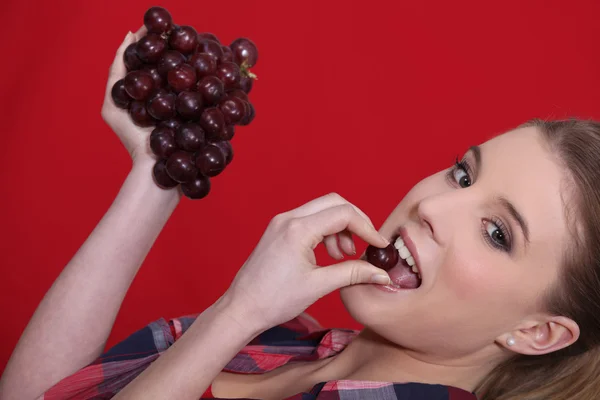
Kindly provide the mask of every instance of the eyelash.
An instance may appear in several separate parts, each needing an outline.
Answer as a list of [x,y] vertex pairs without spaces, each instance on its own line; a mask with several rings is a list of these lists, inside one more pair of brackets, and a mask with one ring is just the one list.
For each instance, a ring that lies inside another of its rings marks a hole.
[[[481,227],[482,234],[487,243],[496,249],[510,253],[511,249],[511,237],[505,224],[496,216],[492,216],[489,220],[485,220]],[[467,160],[459,160],[457,155],[454,165],[447,174],[447,178],[453,186],[458,185],[454,176],[457,170],[463,170],[469,179],[469,187],[473,184],[471,176],[473,176],[471,167]],[[505,245],[499,243],[492,239],[486,228],[487,222],[490,222],[496,226],[505,239],[506,243]],[[459,187],[463,187],[459,185]]]

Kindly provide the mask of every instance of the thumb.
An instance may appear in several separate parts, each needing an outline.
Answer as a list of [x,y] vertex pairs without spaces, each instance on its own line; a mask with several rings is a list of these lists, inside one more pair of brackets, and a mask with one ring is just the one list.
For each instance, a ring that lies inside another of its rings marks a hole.
[[317,282],[319,282],[319,289],[323,295],[327,294],[335,290],[340,288],[357,284],[373,283],[386,285],[391,283],[388,273],[385,270],[378,268],[367,262],[362,260],[351,260],[326,267],[320,268],[315,271],[319,276],[316,277]]

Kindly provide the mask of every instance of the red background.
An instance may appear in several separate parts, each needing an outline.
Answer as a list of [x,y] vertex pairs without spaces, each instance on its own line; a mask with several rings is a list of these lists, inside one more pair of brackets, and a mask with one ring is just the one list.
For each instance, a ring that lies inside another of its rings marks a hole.
[[[186,1],[160,2],[172,12],[175,22],[215,33],[226,43],[244,35],[256,41],[261,56],[254,71],[259,77],[251,96],[258,115],[251,126],[239,129],[234,141],[235,160],[222,175],[214,179],[212,193],[202,201],[183,200],[159,238],[128,293],[108,344],[112,345],[154,319],[199,312],[219,297],[254,247],[272,216],[334,190],[363,209],[378,226],[418,179],[446,167],[469,146],[534,117],[562,118],[568,116],[600,119],[600,54],[598,50],[600,3],[596,1],[395,1]],[[41,298],[108,208],[130,168],[129,156],[101,119],[100,112],[108,66],[128,30],[137,31],[146,8],[154,4],[143,1],[13,1],[3,1],[0,30],[0,108],[3,167],[0,171],[0,265],[0,305],[4,323],[0,336],[0,371]],[[308,310],[326,326],[359,328],[344,311],[338,295],[332,293]]]

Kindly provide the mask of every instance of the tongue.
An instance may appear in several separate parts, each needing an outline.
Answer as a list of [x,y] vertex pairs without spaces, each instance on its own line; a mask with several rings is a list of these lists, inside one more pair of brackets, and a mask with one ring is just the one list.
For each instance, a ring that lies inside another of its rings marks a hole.
[[400,259],[394,267],[387,271],[394,285],[406,289],[414,289],[420,286],[420,281],[418,277],[412,270],[405,260]]

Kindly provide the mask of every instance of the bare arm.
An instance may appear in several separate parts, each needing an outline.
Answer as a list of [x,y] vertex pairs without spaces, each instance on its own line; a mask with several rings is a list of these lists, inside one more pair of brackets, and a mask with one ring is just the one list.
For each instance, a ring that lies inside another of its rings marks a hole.
[[0,399],[34,399],[62,379],[72,374],[97,358],[102,352],[124,297],[139,268],[164,225],[180,200],[180,192],[176,190],[162,190],[155,185],[151,178],[152,160],[144,160],[135,163],[113,204],[94,230],[45,295],[21,337],[0,380]]

